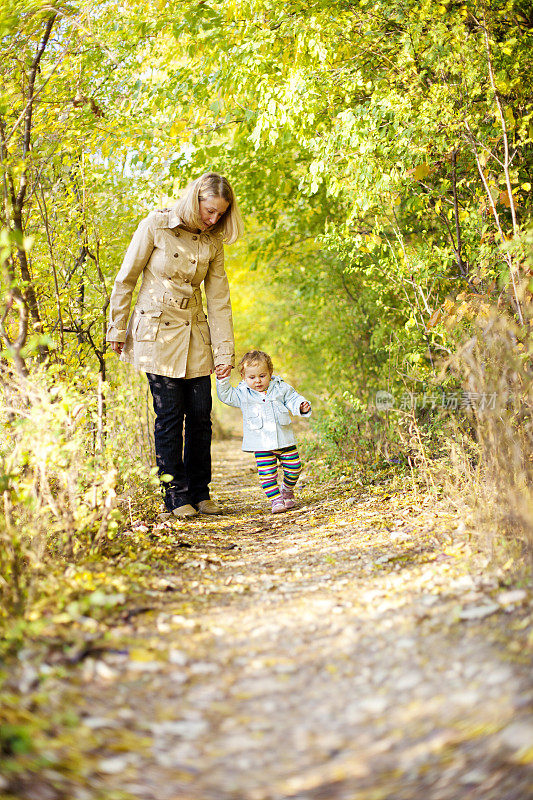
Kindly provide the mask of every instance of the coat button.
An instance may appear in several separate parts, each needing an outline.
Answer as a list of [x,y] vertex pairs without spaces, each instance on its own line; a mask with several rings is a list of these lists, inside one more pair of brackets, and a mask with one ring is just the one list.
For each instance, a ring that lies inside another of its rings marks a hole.
[[140,314],[144,314],[145,313],[143,309],[142,311],[141,309]]
[[178,237],[180,236],[180,233],[177,231],[175,231],[175,236]]
[[187,284],[190,282],[189,279],[184,279],[184,283]]
[[178,253],[174,253],[173,256],[174,258],[178,258],[179,256],[179,254]]
[[186,320],[185,323],[186,326],[189,326],[190,324],[190,322]]
[[196,264],[196,259],[192,257],[190,258],[190,262],[194,264],[195,262]]
[[195,241],[198,239],[198,236],[195,235],[191,238]]
[[169,324],[168,320],[166,323],[165,321],[165,325],[168,326]]

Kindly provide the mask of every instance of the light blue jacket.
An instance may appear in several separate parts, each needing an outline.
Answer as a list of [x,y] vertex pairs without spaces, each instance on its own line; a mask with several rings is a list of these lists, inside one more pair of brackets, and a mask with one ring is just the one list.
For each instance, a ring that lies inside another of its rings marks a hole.
[[223,403],[240,408],[243,414],[243,437],[242,450],[247,451],[275,450],[296,444],[290,421],[289,411],[296,416],[310,416],[311,411],[301,415],[300,408],[301,402],[309,402],[292,387],[278,376],[273,374],[266,393],[259,392],[251,389],[243,379],[236,388],[231,386],[229,377],[216,381],[217,395]]

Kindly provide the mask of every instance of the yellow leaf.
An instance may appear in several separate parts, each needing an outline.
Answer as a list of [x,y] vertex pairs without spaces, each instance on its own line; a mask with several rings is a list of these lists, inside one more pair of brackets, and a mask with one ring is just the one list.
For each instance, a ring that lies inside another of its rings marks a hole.
[[430,328],[437,324],[442,315],[441,309],[436,309],[433,313],[427,323],[427,328]]
[[150,662],[155,660],[154,654],[150,651],[142,648],[138,648],[130,651],[130,655],[129,653],[130,660],[138,662]]
[[511,206],[509,196],[507,189],[506,189],[500,193],[499,198],[499,202],[504,205],[508,208]]
[[53,616],[52,621],[56,624],[60,624],[72,622],[72,617],[69,613],[65,612],[60,613]]
[[179,119],[174,121],[170,128],[169,132],[170,136],[176,136],[184,130],[186,126],[186,121]]
[[527,747],[520,749],[512,758],[512,762],[525,765],[533,763],[533,747]]
[[507,124],[507,126],[510,130],[514,130],[515,126],[515,119],[511,108],[507,107],[505,110],[505,120]]
[[424,163],[417,166],[413,172],[413,176],[415,180],[420,180],[429,175],[430,171],[429,164]]

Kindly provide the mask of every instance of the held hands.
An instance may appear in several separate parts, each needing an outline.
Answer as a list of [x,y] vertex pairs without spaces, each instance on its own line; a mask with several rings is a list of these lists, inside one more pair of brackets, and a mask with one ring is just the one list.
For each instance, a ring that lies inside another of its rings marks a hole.
[[229,377],[233,368],[231,365],[227,364],[228,365],[219,365],[215,366],[215,372],[218,379]]
[[309,402],[305,401],[300,404],[300,413],[304,414],[310,411],[311,409],[311,405]]
[[109,343],[111,347],[111,348],[117,355],[121,354],[125,343],[121,342],[114,341]]

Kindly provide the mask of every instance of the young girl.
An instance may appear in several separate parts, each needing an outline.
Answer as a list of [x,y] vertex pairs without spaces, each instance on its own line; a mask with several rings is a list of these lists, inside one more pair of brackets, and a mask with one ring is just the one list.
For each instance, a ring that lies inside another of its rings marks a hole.
[[[225,377],[217,367],[217,394],[220,400],[226,404],[240,408],[243,414],[243,451],[254,451],[261,483],[267,497],[272,502],[272,513],[280,513],[295,506],[294,489],[302,468],[291,426],[289,411],[294,415],[311,416],[311,404],[291,386],[273,373],[272,359],[266,353],[256,350],[246,352],[239,364],[242,380],[236,388],[231,386],[229,377]],[[283,481],[280,489],[277,482],[278,459],[283,469]]]

